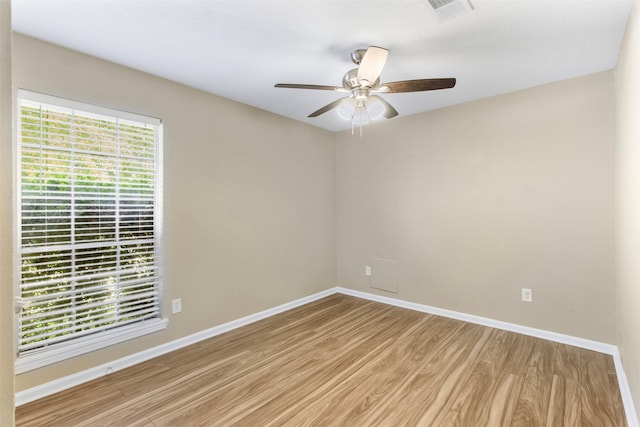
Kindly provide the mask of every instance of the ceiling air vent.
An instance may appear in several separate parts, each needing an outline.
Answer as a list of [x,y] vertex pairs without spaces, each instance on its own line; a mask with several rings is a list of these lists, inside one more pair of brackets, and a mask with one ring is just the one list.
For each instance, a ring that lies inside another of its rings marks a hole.
[[473,6],[469,0],[428,0],[430,4],[435,12],[438,18],[443,21],[453,18],[473,10]]

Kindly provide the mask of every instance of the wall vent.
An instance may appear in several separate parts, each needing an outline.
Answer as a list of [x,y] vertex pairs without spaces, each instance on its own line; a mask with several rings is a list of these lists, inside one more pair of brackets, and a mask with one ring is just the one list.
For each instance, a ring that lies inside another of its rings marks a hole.
[[473,10],[473,6],[469,0],[427,0],[435,12],[437,17],[442,21],[454,18],[470,11]]

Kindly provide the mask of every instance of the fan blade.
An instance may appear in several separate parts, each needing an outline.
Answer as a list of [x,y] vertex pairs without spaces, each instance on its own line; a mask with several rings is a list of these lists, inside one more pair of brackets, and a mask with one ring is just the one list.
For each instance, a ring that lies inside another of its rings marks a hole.
[[322,85],[300,84],[289,84],[279,83],[273,87],[280,88],[306,89],[322,90],[345,91],[344,87],[328,86]]
[[337,107],[341,104],[343,100],[348,98],[350,97],[343,97],[326,105],[323,107],[308,115],[309,118],[316,117],[329,111]]
[[370,94],[369,99],[375,99],[381,103],[385,108],[385,110],[383,114],[385,118],[389,119],[394,117],[398,115],[398,113],[396,109],[389,103],[386,100],[379,96],[375,95],[371,95]]
[[366,80],[372,85],[374,84],[380,75],[385,64],[388,54],[388,50],[386,49],[374,46],[370,46],[364,55],[358,67],[357,76],[358,80]]
[[408,80],[386,83],[379,85],[379,87],[388,87],[389,89],[388,93],[394,93],[413,92],[435,90],[450,88],[454,87],[456,83],[456,78],[443,78],[441,79],[426,79]]

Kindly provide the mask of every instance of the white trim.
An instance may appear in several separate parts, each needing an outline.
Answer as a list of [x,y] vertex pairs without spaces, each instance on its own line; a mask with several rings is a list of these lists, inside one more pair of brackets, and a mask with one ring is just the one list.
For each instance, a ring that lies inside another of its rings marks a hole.
[[155,233],[155,264],[157,268],[156,277],[157,277],[156,288],[160,296],[160,316],[164,316],[166,303],[164,292],[164,240],[164,164],[164,131],[163,124],[160,123],[155,134],[155,160],[156,164],[155,177],[154,221]]
[[617,347],[613,345],[557,333],[458,312],[340,287],[335,287],[253,314],[173,341],[114,361],[16,393],[16,407],[108,374],[209,338],[263,319],[336,293],[338,293],[427,313],[536,337],[612,355],[614,361],[628,427],[640,427],[634,406],[633,399]]
[[47,396],[81,384],[131,366],[223,333],[272,316],[333,294],[337,293],[337,288],[331,288],[320,292],[235,320],[193,334],[116,360],[112,362],[94,367],[35,387],[16,393],[15,397],[16,407]]
[[124,120],[136,121],[150,125],[157,126],[161,125],[162,120],[158,118],[144,115],[108,107],[104,107],[92,104],[74,100],[62,97],[45,94],[24,89],[17,88],[17,99],[23,99],[29,101],[36,102],[48,105],[83,111],[94,114],[117,117]]
[[599,352],[612,355],[617,351],[617,347],[613,345],[549,331],[534,328],[501,321],[483,317],[430,306],[397,299],[340,287],[338,287],[338,292],[347,295],[391,305],[454,319],[526,335]]
[[47,348],[43,350],[17,357],[15,364],[15,373],[19,374],[58,362],[90,352],[155,332],[166,329],[168,323],[168,319],[152,319],[140,323],[118,327],[113,329],[95,333],[86,337],[75,338],[71,343],[62,343],[60,346]]

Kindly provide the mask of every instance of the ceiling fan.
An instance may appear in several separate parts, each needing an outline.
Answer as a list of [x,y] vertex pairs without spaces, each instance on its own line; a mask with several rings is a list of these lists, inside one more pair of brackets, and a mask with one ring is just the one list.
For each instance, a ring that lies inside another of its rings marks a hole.
[[285,88],[323,90],[331,90],[341,92],[350,92],[349,96],[343,97],[324,106],[308,115],[310,118],[319,116],[335,108],[340,108],[352,112],[351,116],[352,124],[358,123],[361,125],[371,120],[368,105],[377,102],[382,108],[378,110],[378,115],[389,119],[398,115],[397,110],[377,93],[400,93],[426,91],[450,88],[454,87],[456,83],[456,78],[445,78],[406,80],[386,83],[380,83],[380,75],[387,59],[388,50],[380,47],[372,46],[366,49],[357,49],[351,53],[351,59],[358,67],[346,72],[342,80],[342,87],[306,84],[294,84],[278,83],[274,87]]

